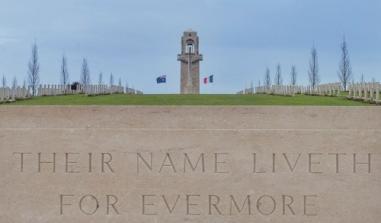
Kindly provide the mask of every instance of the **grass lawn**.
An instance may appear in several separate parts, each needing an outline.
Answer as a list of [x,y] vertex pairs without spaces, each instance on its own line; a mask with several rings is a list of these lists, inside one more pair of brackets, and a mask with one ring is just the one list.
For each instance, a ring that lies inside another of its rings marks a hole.
[[31,99],[18,101],[8,105],[306,105],[329,106],[365,106],[370,104],[348,100],[343,97],[334,97],[312,96],[298,95],[293,97],[266,95],[236,95],[230,94],[222,95],[188,95],[166,94],[158,95],[154,94],[140,95],[130,95],[117,94],[113,95],[94,96],[78,95],[56,96],[35,97]]

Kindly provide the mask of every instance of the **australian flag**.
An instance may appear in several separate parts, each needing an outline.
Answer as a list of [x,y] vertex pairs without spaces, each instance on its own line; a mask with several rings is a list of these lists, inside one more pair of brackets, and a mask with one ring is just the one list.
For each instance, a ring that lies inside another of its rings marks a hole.
[[157,80],[157,84],[164,83],[166,83],[166,75],[162,75],[158,77],[157,76],[156,82]]

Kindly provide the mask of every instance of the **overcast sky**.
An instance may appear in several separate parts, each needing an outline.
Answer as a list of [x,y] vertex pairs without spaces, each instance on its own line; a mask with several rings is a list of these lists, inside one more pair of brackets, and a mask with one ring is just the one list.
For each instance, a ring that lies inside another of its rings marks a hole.
[[[176,59],[180,49],[180,39],[183,31],[191,28],[199,33],[200,41],[200,51],[205,56],[201,64],[201,77],[214,74],[215,84],[201,86],[202,93],[233,93],[249,85],[252,80],[256,84],[263,79],[266,67],[270,67],[273,78],[277,63],[281,64],[284,83],[288,83],[291,65],[297,66],[299,84],[306,84],[308,79],[307,74],[311,46],[315,45],[318,51],[321,82],[336,82],[340,55],[339,46],[344,34],[348,42],[350,57],[355,78],[359,79],[362,72],[367,80],[374,78],[381,80],[381,0],[192,0],[133,0],[67,0],[63,1],[49,0],[0,0],[0,75],[5,75],[9,83],[15,75],[20,83],[26,78],[28,61],[31,54],[31,47],[34,41],[38,44],[40,60],[40,77],[42,83],[60,83],[59,72],[62,54],[67,55],[70,80],[75,81],[79,79],[83,56],[88,59],[92,81],[97,82],[99,72],[103,72],[106,83],[111,72],[114,76],[147,93],[178,93],[180,66]],[[167,74],[167,84],[157,85],[155,81],[157,76]]]

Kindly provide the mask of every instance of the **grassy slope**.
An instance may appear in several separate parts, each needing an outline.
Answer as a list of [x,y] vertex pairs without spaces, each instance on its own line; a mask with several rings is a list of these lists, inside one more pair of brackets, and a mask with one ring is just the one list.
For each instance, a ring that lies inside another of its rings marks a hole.
[[174,95],[110,95],[90,97],[83,95],[53,96],[45,97],[37,97],[32,99],[14,102],[12,105],[315,105],[338,106],[358,106],[369,105],[364,103],[348,100],[343,97],[334,97],[308,96],[300,95],[293,97],[262,95]]

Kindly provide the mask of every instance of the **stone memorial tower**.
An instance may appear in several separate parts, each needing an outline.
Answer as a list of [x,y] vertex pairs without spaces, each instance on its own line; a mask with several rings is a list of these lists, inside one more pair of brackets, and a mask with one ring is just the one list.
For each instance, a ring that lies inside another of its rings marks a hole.
[[177,58],[181,63],[181,67],[180,76],[181,74],[180,83],[180,88],[181,94],[200,94],[200,62],[203,58],[201,54],[199,54],[199,38],[196,31],[188,30],[183,33],[181,40],[181,54],[179,54]]

